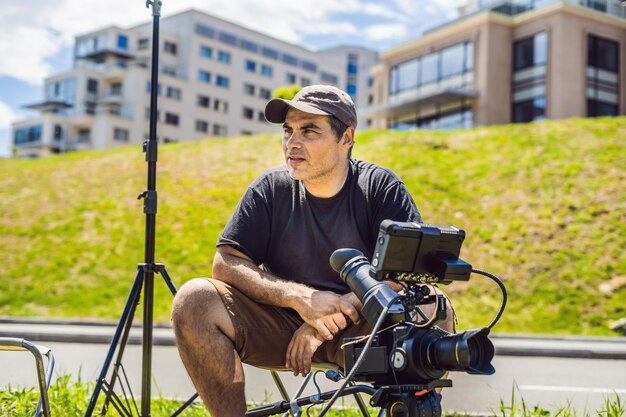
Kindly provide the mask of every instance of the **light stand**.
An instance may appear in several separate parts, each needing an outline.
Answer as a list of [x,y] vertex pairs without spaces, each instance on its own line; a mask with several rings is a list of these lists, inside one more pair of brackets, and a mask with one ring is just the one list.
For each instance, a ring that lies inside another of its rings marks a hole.
[[[146,0],[146,7],[152,7],[153,24],[149,139],[142,144],[148,164],[147,191],[142,192],[137,198],[144,200],[143,210],[146,216],[145,249],[145,259],[143,263],[138,264],[138,271],[122,315],[114,335],[101,372],[98,378],[84,417],[91,417],[101,391],[106,393],[101,415],[105,415],[110,404],[114,407],[120,415],[132,417],[134,412],[142,417],[149,417],[151,409],[151,378],[153,331],[154,273],[160,273],[173,295],[177,291],[163,264],[155,264],[155,223],[157,210],[156,167],[158,148],[156,136],[157,124],[158,63],[159,45],[159,25],[161,0]],[[144,291],[143,322],[141,414],[137,408],[122,362],[123,354],[127,343],[136,309],[139,303],[142,286]],[[118,344],[119,348],[110,381],[105,380]],[[172,415],[177,415],[198,397],[196,393]],[[123,399],[115,393],[114,389],[118,378],[123,392]]]

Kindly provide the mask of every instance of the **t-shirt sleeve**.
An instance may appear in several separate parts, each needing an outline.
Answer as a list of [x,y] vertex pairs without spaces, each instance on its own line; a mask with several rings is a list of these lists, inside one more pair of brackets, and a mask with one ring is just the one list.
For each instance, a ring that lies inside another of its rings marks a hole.
[[229,245],[234,247],[252,259],[258,265],[262,264],[266,259],[270,233],[271,221],[271,216],[268,201],[264,196],[263,191],[250,186],[246,191],[237,206],[232,216],[218,239],[217,246]]
[[372,238],[374,242],[378,235],[381,222],[387,219],[402,222],[416,222],[421,223],[422,219],[418,209],[412,197],[404,184],[398,179],[387,186],[378,199],[374,213],[374,225]]

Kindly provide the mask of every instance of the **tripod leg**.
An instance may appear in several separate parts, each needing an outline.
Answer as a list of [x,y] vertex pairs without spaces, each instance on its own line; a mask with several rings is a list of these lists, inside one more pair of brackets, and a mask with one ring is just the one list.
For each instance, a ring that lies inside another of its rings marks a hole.
[[170,290],[173,296],[177,293],[177,290],[172,280],[166,270],[164,266],[159,270],[159,272],[165,281],[166,284]]
[[126,304],[121,318],[114,335],[101,372],[99,376],[87,409],[84,417],[91,417],[95,408],[97,400],[110,365],[115,351],[125,326],[130,325],[128,318],[133,314],[136,307],[143,281],[143,270],[139,269]]

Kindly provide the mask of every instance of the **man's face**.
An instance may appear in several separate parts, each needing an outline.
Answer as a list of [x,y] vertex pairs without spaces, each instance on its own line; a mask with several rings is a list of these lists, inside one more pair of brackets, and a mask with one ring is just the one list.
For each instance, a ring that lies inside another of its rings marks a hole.
[[282,145],[288,169],[292,178],[303,181],[318,184],[330,179],[335,175],[346,174],[342,170],[347,160],[349,146],[344,139],[338,141],[331,127],[327,116],[314,115],[294,109],[290,109],[287,114],[283,126],[283,134]]

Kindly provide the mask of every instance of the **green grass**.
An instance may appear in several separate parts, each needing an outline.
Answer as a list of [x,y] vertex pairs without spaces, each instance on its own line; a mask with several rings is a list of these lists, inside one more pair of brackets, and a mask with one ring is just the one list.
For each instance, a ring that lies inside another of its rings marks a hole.
[[[513,387],[511,400],[509,405],[503,401],[492,412],[492,417],[507,417],[511,416],[528,417],[623,417],[625,413],[625,404],[622,398],[616,394],[605,397],[602,408],[593,412],[575,409],[571,404],[565,404],[552,411],[547,410],[538,406],[529,406],[523,398],[519,399],[515,397],[516,387]],[[83,417],[87,407],[94,387],[94,383],[85,383],[79,380],[75,382],[70,382],[70,375],[58,377],[48,391],[52,416],[75,417]],[[9,389],[0,391],[0,417],[31,417],[34,413],[39,396],[38,392],[30,388]],[[179,401],[169,400],[161,396],[151,400],[151,412],[153,417],[163,417],[172,415],[183,403]],[[186,417],[210,417],[201,402],[195,402],[181,414]],[[331,417],[360,417],[360,412],[355,408],[333,408],[327,415]],[[464,415],[462,414],[449,410],[444,410],[444,415],[448,417],[460,417]],[[94,415],[99,415],[105,395],[101,395]],[[322,406],[316,406],[309,411],[311,416],[317,415],[321,410]],[[113,407],[108,409],[107,416],[115,417],[120,416]],[[372,408],[369,415],[376,415],[377,409]]]
[[[626,316],[626,144],[626,117],[595,119],[578,119],[444,132],[368,132],[358,133],[354,156],[390,167],[404,180],[415,199],[426,222],[463,228],[468,233],[461,256],[476,267],[504,277],[509,293],[509,308],[494,331],[555,334],[613,335],[606,323]],[[37,160],[0,160],[0,315],[24,316],[118,319],[134,278],[136,265],[144,259],[144,215],[137,195],[146,189],[147,164],[139,147],[126,147],[113,150],[77,153]],[[282,163],[279,134],[181,143],[159,147],[158,173],[159,211],[157,216],[156,259],[164,263],[177,286],[196,276],[209,276],[217,237],[248,184],[265,169]],[[459,316],[461,329],[487,325],[500,303],[497,287],[478,275],[469,283],[456,283],[447,287]],[[168,322],[171,297],[165,285],[156,281],[155,320]]]

